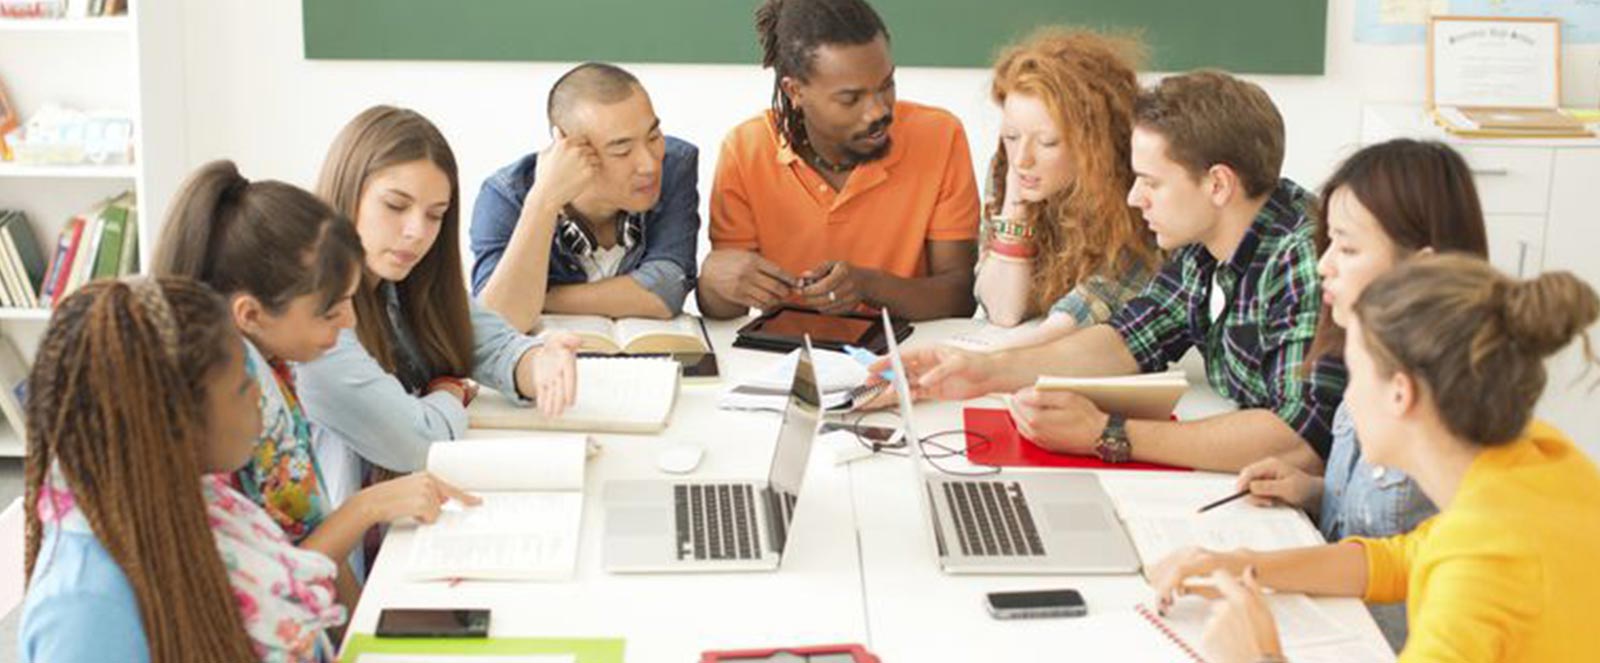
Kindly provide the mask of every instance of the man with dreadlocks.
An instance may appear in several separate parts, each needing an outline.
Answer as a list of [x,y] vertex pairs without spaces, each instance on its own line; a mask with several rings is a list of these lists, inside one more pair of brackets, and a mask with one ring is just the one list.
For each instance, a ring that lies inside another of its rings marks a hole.
[[763,51],[763,65],[776,70],[772,108],[734,128],[723,142],[710,203],[710,237],[713,247],[702,266],[697,298],[704,315],[730,318],[787,301],[835,314],[865,306],[886,306],[895,314],[912,320],[971,315],[975,306],[972,292],[979,203],[967,139],[959,120],[944,110],[897,100],[888,33],[878,15],[864,0],[768,0],[756,12],[755,22]]

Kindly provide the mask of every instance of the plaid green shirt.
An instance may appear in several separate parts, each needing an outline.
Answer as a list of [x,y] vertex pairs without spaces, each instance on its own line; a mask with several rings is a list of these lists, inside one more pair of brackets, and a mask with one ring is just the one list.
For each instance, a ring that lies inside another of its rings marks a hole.
[[[1246,409],[1270,409],[1326,459],[1330,451],[1332,417],[1340,402],[1347,377],[1342,361],[1322,358],[1308,374],[1302,367],[1317,324],[1321,297],[1310,210],[1314,205],[1314,195],[1284,178],[1266,202],[1230,260],[1220,265],[1200,244],[1177,249],[1143,293],[1125,305],[1110,321],[1144,372],[1162,371],[1193,347],[1201,348],[1210,385],[1220,394]],[[1227,301],[1220,318],[1213,321],[1210,302],[1213,277]]]

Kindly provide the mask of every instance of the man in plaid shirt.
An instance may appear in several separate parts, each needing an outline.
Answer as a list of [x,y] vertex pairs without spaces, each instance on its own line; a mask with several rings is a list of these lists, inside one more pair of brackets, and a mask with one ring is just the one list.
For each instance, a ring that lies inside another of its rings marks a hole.
[[[1150,285],[1105,324],[1090,327],[1051,343],[986,355],[945,347],[913,349],[903,356],[915,389],[922,397],[962,399],[1016,389],[1012,411],[1022,431],[1044,448],[1064,453],[1095,454],[1110,462],[1138,460],[1233,472],[1265,456],[1277,456],[1308,470],[1319,471],[1331,443],[1331,418],[1341,399],[1347,374],[1338,359],[1322,359],[1308,369],[1304,361],[1317,324],[1321,296],[1313,234],[1314,195],[1278,175],[1283,161],[1283,122],[1271,99],[1258,87],[1221,72],[1203,71],[1168,78],[1141,95],[1136,107],[1131,160],[1137,178],[1127,200],[1139,208],[1170,258]],[[1039,392],[1030,386],[1039,375],[1100,376],[1163,371],[1193,347],[1204,355],[1210,385],[1241,410],[1190,422],[1128,421],[1101,411],[1085,398],[1062,391]]]

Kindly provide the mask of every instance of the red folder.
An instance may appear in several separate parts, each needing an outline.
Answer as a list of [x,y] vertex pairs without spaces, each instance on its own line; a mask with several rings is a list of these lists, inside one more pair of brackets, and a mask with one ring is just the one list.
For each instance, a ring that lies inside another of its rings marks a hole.
[[1038,446],[1021,434],[1007,409],[964,408],[964,419],[967,444],[966,457],[971,463],[994,466],[1052,467],[1090,469],[1181,471],[1192,471],[1188,468],[1151,463],[1137,462],[1113,464],[1102,461],[1095,457],[1055,453]]

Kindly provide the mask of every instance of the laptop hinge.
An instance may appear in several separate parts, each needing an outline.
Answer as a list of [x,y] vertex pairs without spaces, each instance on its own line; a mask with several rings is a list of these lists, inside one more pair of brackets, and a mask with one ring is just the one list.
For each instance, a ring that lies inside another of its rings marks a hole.
[[768,542],[774,553],[781,554],[785,548],[788,527],[788,523],[785,519],[781,496],[769,486],[762,489],[762,506],[767,516],[766,521],[766,530]]
[[924,481],[923,486],[928,495],[929,514],[931,521],[930,525],[932,530],[939,558],[948,557],[948,551],[939,518],[939,506],[935,496],[933,482]]

